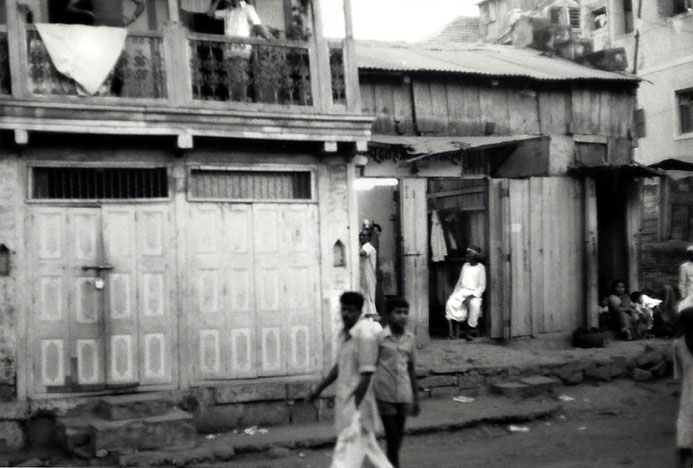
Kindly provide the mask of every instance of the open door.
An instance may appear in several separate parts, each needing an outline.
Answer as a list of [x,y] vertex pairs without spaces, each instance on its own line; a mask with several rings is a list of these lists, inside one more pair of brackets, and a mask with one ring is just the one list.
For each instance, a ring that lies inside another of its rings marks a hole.
[[427,199],[427,179],[405,178],[401,180],[400,193],[401,226],[402,238],[402,259],[404,296],[410,304],[410,309],[414,314],[410,317],[411,328],[416,333],[418,345],[425,345],[430,341],[429,332],[429,309],[428,242]]

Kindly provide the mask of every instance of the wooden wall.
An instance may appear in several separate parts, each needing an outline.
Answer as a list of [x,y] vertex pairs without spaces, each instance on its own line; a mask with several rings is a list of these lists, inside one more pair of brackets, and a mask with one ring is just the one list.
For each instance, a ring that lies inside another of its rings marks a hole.
[[630,85],[608,86],[604,83],[591,85],[559,85],[543,82],[501,80],[494,87],[491,82],[447,75],[418,75],[414,76],[369,74],[361,71],[362,112],[376,116],[373,133],[412,135],[416,134],[443,135],[579,134],[601,135],[611,137],[629,137],[635,104],[634,88]]

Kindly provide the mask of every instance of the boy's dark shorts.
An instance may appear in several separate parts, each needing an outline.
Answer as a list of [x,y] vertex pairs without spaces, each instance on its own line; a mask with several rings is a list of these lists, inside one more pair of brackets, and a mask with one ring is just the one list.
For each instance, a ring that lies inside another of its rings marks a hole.
[[378,400],[377,402],[378,410],[381,416],[394,416],[405,417],[410,414],[412,405],[407,403],[396,403],[386,402]]

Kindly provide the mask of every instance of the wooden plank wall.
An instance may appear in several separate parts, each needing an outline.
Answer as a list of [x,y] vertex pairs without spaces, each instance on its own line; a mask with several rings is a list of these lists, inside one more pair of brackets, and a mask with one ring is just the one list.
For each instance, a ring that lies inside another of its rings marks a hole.
[[[585,266],[584,255],[585,243],[583,188],[581,180],[559,177],[509,180],[509,197],[501,201],[509,206],[509,223],[494,222],[495,217],[491,217],[492,252],[496,252],[493,247],[503,235],[510,237],[505,252],[510,255],[509,274],[504,278],[503,273],[491,273],[501,283],[494,286],[492,297],[500,289],[510,292],[510,333],[512,337],[533,336],[543,333],[572,331],[584,323]],[[503,268],[502,262],[493,261],[492,266]],[[493,195],[490,200],[492,209],[497,203]],[[497,327],[492,327],[492,332],[499,333]],[[504,235],[494,231],[501,228]],[[498,184],[491,184],[492,191]]]
[[416,134],[435,135],[457,135],[566,134],[570,133],[596,135],[611,137],[629,137],[635,105],[635,96],[625,87],[619,89],[596,85],[589,87],[567,86],[563,88],[509,83],[493,86],[469,79],[465,80],[448,76],[380,76],[361,73],[362,104],[364,113],[377,116],[373,133],[411,135]]

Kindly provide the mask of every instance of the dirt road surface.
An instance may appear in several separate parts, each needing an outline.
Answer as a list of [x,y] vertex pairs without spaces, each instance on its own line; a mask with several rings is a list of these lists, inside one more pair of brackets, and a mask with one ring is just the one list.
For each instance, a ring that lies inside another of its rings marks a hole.
[[[507,426],[485,426],[465,430],[406,438],[402,456],[402,468],[530,468],[541,467],[564,468],[609,468],[622,467],[645,468],[665,468],[675,466],[675,418],[678,401],[678,387],[674,382],[638,383],[624,380],[598,386],[586,385],[561,389],[561,394],[575,399],[564,403],[564,411],[551,419],[520,425],[527,428],[529,432],[510,432]],[[250,468],[321,468],[330,466],[330,449],[314,451],[293,452],[287,457],[272,459],[265,455],[259,455],[234,461],[234,466]]]

